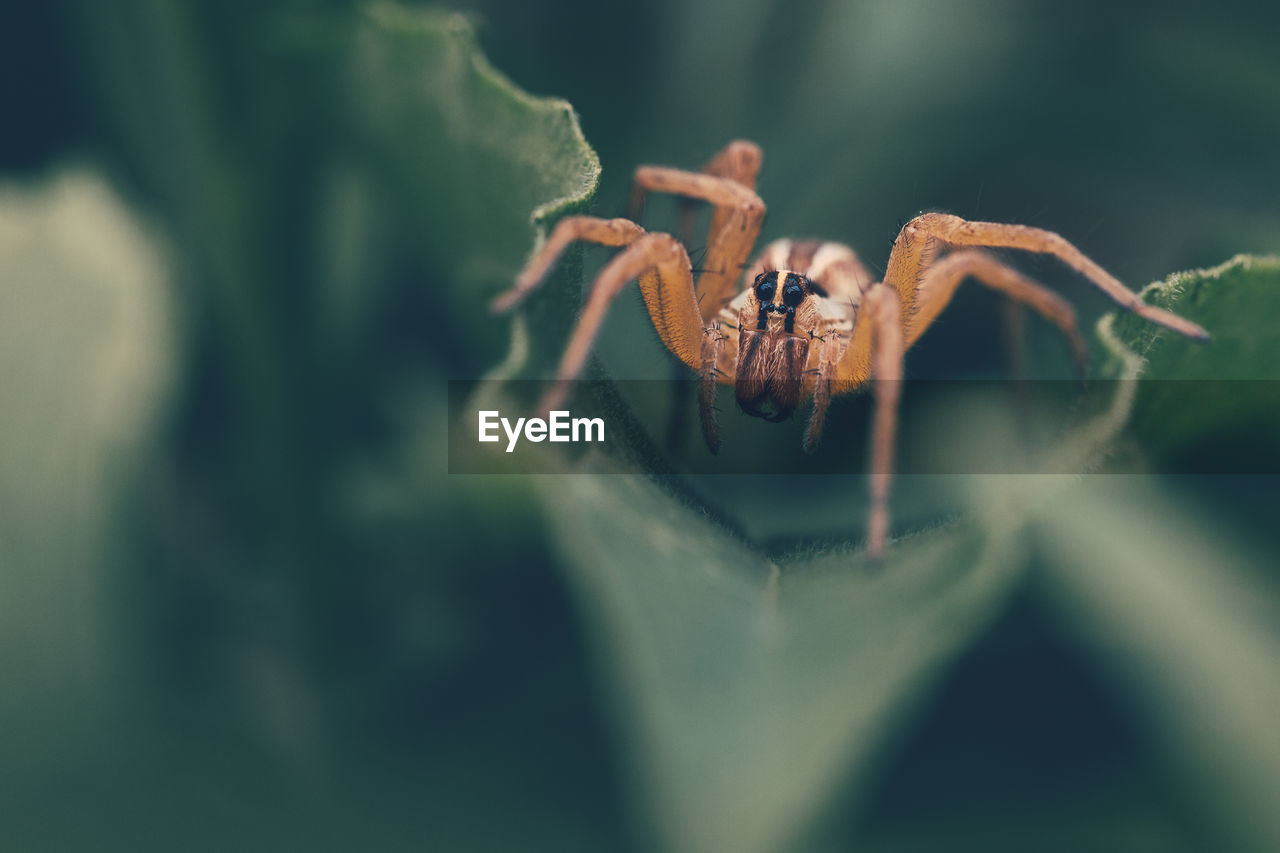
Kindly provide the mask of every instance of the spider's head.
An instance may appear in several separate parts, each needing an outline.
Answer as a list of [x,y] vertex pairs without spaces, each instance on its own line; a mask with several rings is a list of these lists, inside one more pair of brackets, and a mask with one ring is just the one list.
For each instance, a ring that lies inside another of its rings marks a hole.
[[811,337],[820,316],[814,304],[821,291],[802,274],[784,271],[768,271],[757,276],[739,313],[739,339],[735,391],[739,405],[749,414],[774,421],[786,419],[801,402]]

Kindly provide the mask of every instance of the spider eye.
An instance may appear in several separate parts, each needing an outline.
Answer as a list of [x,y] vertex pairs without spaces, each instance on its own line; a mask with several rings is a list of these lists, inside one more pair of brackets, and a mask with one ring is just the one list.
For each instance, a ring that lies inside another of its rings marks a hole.
[[759,302],[763,304],[772,302],[776,289],[776,276],[769,276],[765,275],[758,279],[756,283],[756,296]]
[[790,277],[783,289],[782,296],[783,303],[789,307],[796,307],[802,302],[805,296],[804,288],[795,280]]

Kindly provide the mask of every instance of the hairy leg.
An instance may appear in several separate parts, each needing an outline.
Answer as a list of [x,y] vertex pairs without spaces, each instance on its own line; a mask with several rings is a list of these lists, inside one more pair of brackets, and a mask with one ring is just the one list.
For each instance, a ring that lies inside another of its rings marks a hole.
[[971,222],[952,215],[932,213],[918,216],[905,225],[895,241],[886,272],[885,282],[896,288],[907,304],[911,303],[922,273],[939,244],[963,247],[1006,247],[1054,255],[1088,279],[1118,304],[1149,321],[1198,341],[1208,341],[1209,335],[1202,327],[1173,313],[1148,304],[1057,233],[1026,226],[984,222]]
[[813,408],[807,426],[803,442],[803,450],[810,453],[816,450],[824,428],[825,418],[832,394],[832,381],[837,372],[842,343],[847,339],[848,329],[841,329],[834,323],[827,323],[822,326],[816,335],[819,340],[820,352],[813,393]]
[[630,220],[619,218],[609,220],[588,216],[570,216],[559,221],[550,236],[517,277],[513,287],[493,300],[490,306],[495,313],[502,313],[514,307],[543,280],[552,266],[566,248],[573,242],[584,241],[612,247],[629,245],[647,232]]
[[888,536],[890,520],[888,504],[890,492],[904,349],[900,300],[892,288],[878,284],[867,292],[863,319],[872,325],[871,360],[874,401],[871,448],[870,497],[867,540],[867,554],[871,562],[878,563],[882,560]]
[[696,286],[697,298],[704,321],[709,320],[736,295],[741,272],[759,234],[766,207],[752,187],[738,181],[749,174],[750,170],[737,163],[741,155],[729,156],[734,149],[732,145],[710,163],[708,169],[715,168],[731,176],[691,172],[656,166],[643,166],[636,169],[631,212],[637,216],[648,192],[661,192],[707,202],[714,206],[701,273]]
[[826,289],[829,299],[824,305],[823,319],[814,333],[820,350],[813,392],[814,405],[805,434],[803,446],[806,452],[813,452],[820,440],[828,405],[833,394],[846,392],[863,383],[870,370],[869,355],[860,363],[856,358],[845,359],[845,354],[857,343],[869,354],[870,338],[855,341],[855,321],[866,293],[873,285],[874,279],[850,248],[834,242],[778,240],[772,243],[762,252],[758,263],[766,268],[786,268],[802,273]]
[[590,295],[561,360],[555,385],[544,395],[538,410],[544,413],[563,403],[572,381],[580,374],[612,301],[628,282],[638,279],[652,320],[664,344],[692,369],[700,369],[704,327],[694,298],[692,277],[688,257],[681,245],[669,235],[653,233],[638,238],[604,268],[594,282]]
[[913,308],[906,321],[906,344],[909,348],[946,306],[960,283],[971,278],[1033,309],[1058,327],[1067,339],[1078,368],[1083,376],[1086,366],[1086,353],[1083,340],[1078,330],[1073,309],[1065,299],[1044,287],[1031,281],[985,252],[970,249],[952,253],[923,270],[920,276]]
[[903,354],[905,350],[902,303],[894,289],[878,282],[865,293],[849,343],[839,355],[832,382],[831,394],[848,392],[872,380],[873,402],[873,418],[870,449],[870,503],[867,528],[867,555],[872,564],[882,559],[888,537],[889,523],[888,503],[890,494],[899,397],[901,392]]
[[707,174],[732,180],[753,191],[756,189],[756,180],[762,164],[763,155],[759,146],[752,142],[744,140],[734,140],[729,143],[706,164],[702,171]]
[[593,284],[585,307],[567,345],[558,370],[556,383],[544,396],[538,410],[545,412],[563,403],[571,382],[580,374],[610,304],[626,284],[637,278],[652,321],[663,343],[691,369],[702,368],[704,324],[698,312],[689,260],[684,248],[668,234],[648,233],[628,220],[576,216],[561,220],[544,246],[530,259],[511,290],[492,301],[494,311],[507,311],[538,286],[562,251],[574,240],[584,240],[610,246],[621,245],[628,247],[601,270]]
[[[750,141],[736,140],[729,143],[700,170],[705,174],[730,180],[754,191],[763,157],[760,147]],[[686,246],[691,245],[693,226],[693,215],[696,207],[695,200],[685,199],[681,205],[681,226],[679,237]],[[720,207],[713,210],[709,233],[716,233],[723,228],[725,213]],[[633,208],[632,213],[638,215],[638,208]]]
[[716,417],[715,400],[718,370],[717,366],[724,343],[729,337],[721,330],[719,321],[714,321],[705,329],[701,350],[701,366],[699,370],[699,407],[701,424],[704,438],[709,449],[713,454],[718,452],[720,444],[718,422]]

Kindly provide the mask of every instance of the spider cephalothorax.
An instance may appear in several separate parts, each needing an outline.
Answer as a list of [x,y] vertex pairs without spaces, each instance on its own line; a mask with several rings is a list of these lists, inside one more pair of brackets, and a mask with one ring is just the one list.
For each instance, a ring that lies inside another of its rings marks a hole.
[[1072,309],[1061,297],[1025,277],[979,247],[1000,247],[1052,254],[1083,275],[1123,307],[1152,322],[1199,341],[1208,340],[1207,332],[1196,324],[1148,304],[1058,234],[1027,226],[967,221],[947,214],[921,214],[905,225],[894,242],[882,280],[875,280],[850,248],[832,242],[777,240],[768,245],[753,264],[746,263],[763,223],[765,205],[754,191],[762,153],[752,142],[731,142],[700,173],[646,165],[636,170],[633,208],[637,212],[647,192],[666,192],[713,205],[702,270],[696,282],[686,249],[671,235],[647,232],[632,220],[576,216],[564,218],[521,273],[513,289],[494,301],[495,310],[506,310],[537,285],[566,246],[579,239],[624,249],[598,275],[580,320],[565,350],[557,381],[541,402],[544,412],[559,405],[582,368],[610,302],[627,283],[638,280],[649,314],[664,345],[701,378],[700,404],[704,436],[713,453],[720,445],[714,405],[716,384],[732,384],[741,409],[752,415],[782,421],[808,398],[814,402],[803,441],[807,449],[818,443],[830,398],[874,381],[875,408],[871,453],[871,500],[867,536],[869,557],[879,559],[889,530],[887,505],[903,351],[912,344],[945,307],[959,283],[970,277],[1037,311],[1060,328],[1081,365],[1085,352]]
[[738,342],[735,370],[735,395],[742,410],[751,415],[775,422],[788,418],[802,402],[810,354],[810,341],[820,318],[813,297],[826,292],[798,272],[774,270],[759,274],[747,291],[737,318]]

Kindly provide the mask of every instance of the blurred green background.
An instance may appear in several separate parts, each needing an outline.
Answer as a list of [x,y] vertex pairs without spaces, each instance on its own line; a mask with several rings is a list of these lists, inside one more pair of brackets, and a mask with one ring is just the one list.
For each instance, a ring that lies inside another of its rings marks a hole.
[[[828,548],[861,537],[861,480],[633,481],[629,478],[460,477],[446,473],[446,380],[476,380],[507,358],[512,322],[484,309],[517,271],[542,224],[567,209],[622,215],[632,168],[643,161],[695,168],[732,137],[761,143],[767,238],[804,233],[848,242],[879,266],[900,223],[925,208],[1058,230],[1132,287],[1243,253],[1280,253],[1280,8],[1271,3],[933,2],[470,2],[466,19],[394,5],[60,0],[11,8],[0,31],[0,353],[0,850],[265,849],[592,850],[1275,849],[1280,743],[1268,717],[1280,695],[1276,477],[1180,475],[1178,460],[1215,441],[1216,420],[1148,459],[1155,474],[1051,502],[1034,535],[999,549],[922,533],[951,557],[906,556],[900,573],[841,586],[852,559]],[[977,287],[963,292],[907,360],[909,376],[1002,375],[998,301]],[[666,376],[669,362],[634,294],[611,312],[597,370],[606,376]],[[605,255],[574,253],[531,313],[533,376],[558,352],[583,280]],[[1221,302],[1247,321],[1208,375],[1275,379],[1274,302]],[[749,629],[772,566],[800,603],[779,651]],[[927,480],[903,486],[898,533],[937,527],[960,487]],[[1231,435],[1275,471],[1275,404],[1250,398],[1232,416]],[[1024,258],[1028,271],[1068,295],[1089,326],[1108,306],[1054,263]],[[767,429],[728,412],[723,430],[742,447],[800,442],[795,425]],[[834,583],[869,626],[848,636],[804,582]],[[823,757],[767,748],[808,708]],[[674,677],[648,642],[664,632],[710,670]],[[1151,402],[1120,444],[1126,460],[1161,433],[1164,410]],[[779,713],[716,725],[740,689]],[[1031,323],[1033,362],[1052,375],[1061,366],[1058,342]],[[864,422],[866,406],[850,401],[835,422]],[[653,204],[653,225],[673,222],[674,208]],[[515,88],[485,72],[478,48]],[[1187,377],[1171,355],[1161,377]],[[705,589],[680,586],[705,568]]]

